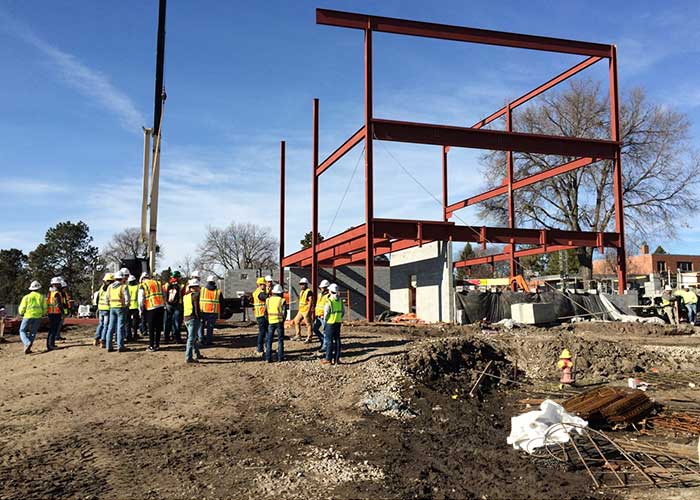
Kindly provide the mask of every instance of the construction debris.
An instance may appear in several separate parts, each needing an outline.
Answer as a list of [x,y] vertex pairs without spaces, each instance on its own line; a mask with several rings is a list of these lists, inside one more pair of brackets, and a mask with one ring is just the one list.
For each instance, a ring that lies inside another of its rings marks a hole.
[[646,426],[657,429],[663,429],[679,433],[686,433],[695,436],[700,435],[700,415],[692,415],[687,413],[671,412],[673,413],[664,414],[652,417],[646,420]]
[[654,408],[654,404],[643,391],[624,387],[604,387],[585,392],[564,401],[563,406],[567,411],[574,413],[587,420],[597,423],[606,423],[610,425],[627,424],[637,422],[647,415]]
[[507,443],[512,445],[516,449],[521,449],[531,454],[538,448],[556,443],[567,443],[570,439],[569,433],[575,429],[580,435],[583,429],[588,425],[586,421],[569,413],[560,405],[551,400],[544,400],[540,406],[540,410],[532,411],[511,418],[511,432],[507,439]]

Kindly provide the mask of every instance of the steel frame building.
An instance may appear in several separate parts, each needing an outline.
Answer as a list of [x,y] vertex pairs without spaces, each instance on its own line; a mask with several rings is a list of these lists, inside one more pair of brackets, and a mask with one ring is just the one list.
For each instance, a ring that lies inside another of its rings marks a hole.
[[[374,257],[434,241],[451,241],[504,244],[507,250],[503,253],[453,263],[456,268],[500,261],[509,261],[511,278],[516,275],[517,258],[581,247],[615,248],[617,252],[618,278],[620,294],[626,287],[625,251],[616,46],[610,45],[397,19],[321,9],[316,9],[316,24],[363,30],[364,34],[364,125],[323,161],[319,162],[319,100],[313,100],[313,131],[311,247],[284,257],[285,186],[285,143],[281,143],[281,168],[280,271],[286,266],[311,266],[313,291],[318,289],[318,266],[331,267],[353,264],[365,266],[366,290],[374,290]],[[398,121],[374,117],[373,109],[373,32],[379,32],[571,54],[585,56],[584,60],[543,84],[511,102],[491,115],[469,127],[462,127]],[[514,191],[589,165],[603,159],[614,161],[613,186],[615,214],[615,232],[590,232],[516,227]],[[374,217],[373,160],[373,140],[391,141],[442,146],[442,190],[443,220],[382,219]],[[512,132],[512,112],[517,107],[603,59],[609,61],[610,107],[611,123],[610,140],[603,140]],[[365,223],[318,242],[318,178],[342,157],[361,142],[365,148]],[[450,146],[506,151],[507,173],[502,186],[451,204],[448,200],[448,154]],[[494,227],[457,225],[449,220],[454,213],[464,207],[501,195],[507,195],[508,227]],[[515,179],[513,173],[513,151],[568,156],[577,159],[521,179]],[[365,293],[367,321],[374,321],[374,293]],[[483,127],[501,117],[505,117],[506,130],[490,130]],[[532,247],[518,250],[515,245],[527,245]]]

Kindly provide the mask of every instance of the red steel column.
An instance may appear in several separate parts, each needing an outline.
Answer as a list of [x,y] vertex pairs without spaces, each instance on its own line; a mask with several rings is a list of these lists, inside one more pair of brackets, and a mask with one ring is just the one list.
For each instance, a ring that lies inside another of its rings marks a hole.
[[[513,151],[506,151],[507,169],[506,176],[508,191],[508,225],[512,230],[515,226],[515,217],[513,193]],[[510,246],[509,269],[509,274],[511,282],[511,289],[515,292],[517,288],[513,280],[517,272],[516,266],[517,266],[515,254],[516,249],[515,244],[511,243]],[[506,112],[506,130],[512,133],[512,110],[509,103]]]
[[372,65],[372,31],[370,25],[365,31],[365,107],[365,208],[366,230],[365,241],[366,255],[365,262],[366,284],[366,320],[373,323],[375,317],[374,286],[374,252],[373,229],[373,129],[372,121],[373,117]]
[[447,168],[448,156],[447,158],[448,151],[448,147],[443,145],[442,150],[442,187],[443,209],[443,221],[447,222],[448,218],[447,216],[448,196],[448,175]]
[[286,144],[285,141],[280,141],[280,229],[279,252],[279,282],[284,288],[284,269],[282,262],[284,257],[285,239],[285,185],[286,181],[285,176],[285,148]]
[[[621,147],[618,146],[615,156],[614,162],[613,181],[613,191],[614,197],[616,230],[619,234],[619,246],[617,250],[618,284],[618,293],[623,294],[626,288],[626,255],[624,231],[624,202],[623,198],[621,154]],[[619,106],[618,89],[617,60],[617,50],[615,45],[611,48],[609,71],[610,69],[610,101],[611,123],[611,140],[620,142]]]
[[313,117],[312,164],[313,172],[312,195],[312,226],[311,247],[312,251],[311,284],[313,292],[316,295],[318,287],[318,256],[317,252],[318,238],[318,178],[317,171],[319,160],[319,99],[314,97],[313,104]]

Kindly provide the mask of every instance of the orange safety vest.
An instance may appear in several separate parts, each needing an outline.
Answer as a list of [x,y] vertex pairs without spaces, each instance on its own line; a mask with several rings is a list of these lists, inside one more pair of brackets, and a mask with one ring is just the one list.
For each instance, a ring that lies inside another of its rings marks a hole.
[[164,306],[164,299],[161,285],[158,281],[151,279],[146,279],[141,285],[144,291],[144,305],[146,310],[152,310],[156,308]]
[[202,288],[200,291],[200,308],[203,313],[213,313],[220,314],[220,289],[210,290],[206,288]]
[[259,287],[252,293],[254,305],[254,314],[256,318],[265,316],[265,301],[261,300],[259,296],[265,291]]
[[58,302],[56,298],[57,296],[61,296],[61,292],[57,291],[50,291],[47,298],[48,310],[48,314],[59,314],[62,312]]

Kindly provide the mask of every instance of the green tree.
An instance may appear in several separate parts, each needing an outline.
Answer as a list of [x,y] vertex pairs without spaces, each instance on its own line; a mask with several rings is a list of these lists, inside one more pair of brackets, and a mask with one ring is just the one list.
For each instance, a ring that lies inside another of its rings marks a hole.
[[[471,266],[468,268],[462,267],[457,269],[456,276],[455,276],[457,280],[464,280],[470,278],[491,278],[501,273],[503,265],[497,262],[495,271],[489,264],[480,264]],[[489,249],[485,250],[479,249],[474,249],[469,242],[468,242],[460,252],[456,260],[461,261],[496,253],[495,249]]]
[[[312,236],[312,232],[310,231],[308,232],[307,232],[302,240],[300,240],[300,244],[302,248],[303,249],[307,249],[311,247],[312,241],[311,242]],[[319,233],[318,234],[318,242],[324,241],[324,237]]]
[[41,282],[45,290],[52,276],[61,276],[66,280],[75,297],[86,300],[90,295],[90,285],[94,263],[98,260],[98,248],[92,244],[93,239],[89,232],[89,227],[83,222],[74,223],[67,221],[58,224],[47,231],[44,242],[38,245],[36,249],[29,254],[29,267],[32,275]]
[[667,255],[667,251],[660,245],[654,250],[653,254],[656,255]]
[[564,274],[568,276],[573,276],[579,273],[580,265],[576,249],[569,250],[564,250],[548,254],[547,261],[544,271],[544,274],[551,275],[559,275]]
[[0,304],[19,304],[21,297],[25,294],[30,281],[27,266],[28,260],[26,255],[19,249],[12,248],[7,250],[0,250]]

